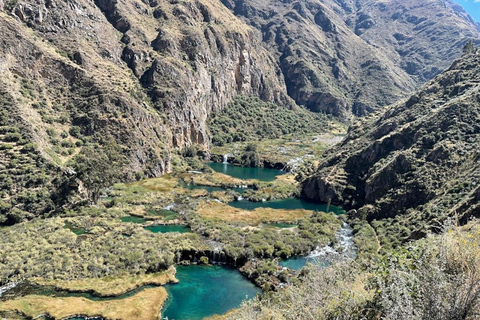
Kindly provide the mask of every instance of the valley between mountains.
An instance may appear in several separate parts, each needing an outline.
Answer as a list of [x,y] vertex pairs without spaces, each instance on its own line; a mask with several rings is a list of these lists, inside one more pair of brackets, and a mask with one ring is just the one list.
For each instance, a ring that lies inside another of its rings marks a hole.
[[303,1],[211,0],[0,0],[0,319],[140,319],[478,319],[480,315],[480,54],[480,26],[457,4],[449,0],[307,0]]

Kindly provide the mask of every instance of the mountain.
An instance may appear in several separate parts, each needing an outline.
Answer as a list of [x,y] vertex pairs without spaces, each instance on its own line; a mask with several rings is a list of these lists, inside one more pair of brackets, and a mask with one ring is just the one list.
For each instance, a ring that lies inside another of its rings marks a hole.
[[[149,96],[136,99],[155,108],[157,112],[163,114],[164,121],[174,134],[168,144],[174,147],[181,147],[186,144],[207,144],[208,138],[204,122],[211,111],[222,107],[238,94],[258,96],[266,100],[289,105],[288,99],[282,90],[284,83],[277,75],[278,71],[268,52],[259,46],[251,30],[216,1],[190,2],[126,1],[98,0],[93,3],[86,1],[14,1],[15,5],[5,5],[4,10],[24,26],[16,25],[18,32],[23,35],[34,30],[36,35],[49,42],[50,47],[64,55],[80,69],[108,88],[133,95],[131,91],[145,91]],[[3,21],[13,22],[4,15]]]
[[[344,205],[350,209],[358,209],[351,212],[370,220],[386,218],[412,225],[417,223],[417,231],[423,233],[433,226],[440,227],[448,217],[457,217],[461,223],[480,216],[480,84],[480,54],[468,54],[454,63],[449,69],[428,83],[409,98],[394,104],[378,115],[365,118],[354,124],[341,144],[327,152],[317,172],[303,183],[303,196],[310,198]],[[418,233],[413,232],[409,237],[417,237]]]
[[306,106],[312,110],[325,112],[344,119],[350,119],[352,115],[364,115],[378,108],[394,102],[447,68],[452,61],[460,56],[462,48],[468,38],[479,39],[479,27],[460,6],[448,0],[430,0],[426,1],[410,0],[377,1],[367,0],[318,0],[296,1],[250,0],[221,0],[234,13],[260,32],[265,46],[275,54],[285,79],[288,93],[298,104]]
[[[451,2],[425,1],[355,2],[284,1],[266,2],[256,1],[182,0],[161,1],[151,0],[37,0],[0,0],[0,70],[0,101],[3,111],[0,126],[0,224],[10,224],[37,216],[48,216],[68,205],[81,204],[87,199],[96,200],[103,189],[115,182],[158,176],[172,171],[172,163],[182,149],[195,144],[208,151],[211,144],[211,134],[207,124],[213,113],[222,110],[238,96],[252,96],[277,105],[279,114],[286,109],[295,111],[300,103],[313,110],[331,114],[342,120],[350,120],[353,114],[363,115],[402,96],[443,68],[450,58],[457,57],[467,38],[478,38],[478,31],[465,13],[457,10]],[[416,68],[401,65],[404,61],[417,61]],[[393,18],[394,12],[403,6],[406,11]],[[403,37],[392,35],[393,29],[401,30]],[[367,11],[379,13],[363,20]]]
[[[252,95],[289,107],[294,105],[283,90],[284,84],[271,55],[259,45],[252,31],[216,1],[188,2],[94,1],[46,1],[8,1],[0,3],[0,47],[2,76],[0,80],[1,103],[6,112],[2,127],[1,179],[3,223],[11,223],[33,215],[48,214],[61,203],[70,189],[87,191],[95,199],[100,189],[115,181],[133,179],[133,173],[158,176],[171,170],[171,150],[196,143],[206,148],[211,143],[205,121],[211,112],[222,108],[238,95]],[[34,180],[40,168],[45,177],[40,181]]]

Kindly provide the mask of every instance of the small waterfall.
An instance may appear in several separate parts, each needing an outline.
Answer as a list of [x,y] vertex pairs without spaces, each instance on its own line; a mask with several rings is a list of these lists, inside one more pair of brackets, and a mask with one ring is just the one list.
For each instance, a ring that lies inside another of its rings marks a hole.
[[217,251],[215,250],[210,252],[209,261],[212,264],[227,264],[226,257],[223,251]]
[[18,285],[18,282],[13,282],[11,283],[10,283],[4,286],[0,287],[0,296],[1,298],[3,294],[8,291],[14,288]]
[[344,223],[342,227],[339,231],[337,235],[338,242],[337,249],[341,249],[344,257],[350,259],[355,259],[357,255],[357,249],[354,242],[353,237],[353,230],[348,224]]
[[225,154],[223,157],[223,164],[227,164],[229,163],[228,160],[230,158],[234,158],[235,156],[234,154],[228,153],[229,154]]
[[357,249],[355,246],[353,238],[353,230],[347,223],[343,223],[342,227],[338,232],[336,237],[337,239],[337,244],[333,247],[330,246],[318,247],[307,256],[307,259],[320,259],[327,256],[337,256],[342,259],[355,259],[357,255]]
[[210,263],[213,264],[227,264],[227,257],[223,250],[223,244],[212,240],[210,240],[206,242],[210,245],[211,249],[211,250],[207,252],[209,259]]
[[228,160],[229,154],[225,154],[223,157],[223,164],[228,164]]
[[325,256],[329,254],[338,254],[338,252],[330,246],[325,246],[323,247],[318,247],[307,256],[307,259],[312,259],[321,257]]
[[211,254],[210,258],[209,256],[210,263],[216,263],[216,253],[214,250]]

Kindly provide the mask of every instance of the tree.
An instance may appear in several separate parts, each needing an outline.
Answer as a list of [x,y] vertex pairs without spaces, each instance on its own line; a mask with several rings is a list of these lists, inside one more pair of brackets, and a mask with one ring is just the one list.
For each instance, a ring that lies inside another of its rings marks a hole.
[[241,162],[243,166],[254,167],[258,167],[260,163],[260,159],[259,155],[257,151],[256,152],[257,148],[254,144],[251,144],[247,145],[244,153],[241,158]]

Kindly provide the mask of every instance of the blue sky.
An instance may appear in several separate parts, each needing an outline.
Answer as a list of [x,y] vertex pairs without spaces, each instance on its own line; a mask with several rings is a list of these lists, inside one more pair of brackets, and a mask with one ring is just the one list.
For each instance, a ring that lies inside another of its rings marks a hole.
[[454,2],[461,4],[468,13],[478,22],[480,22],[480,0],[454,0]]

